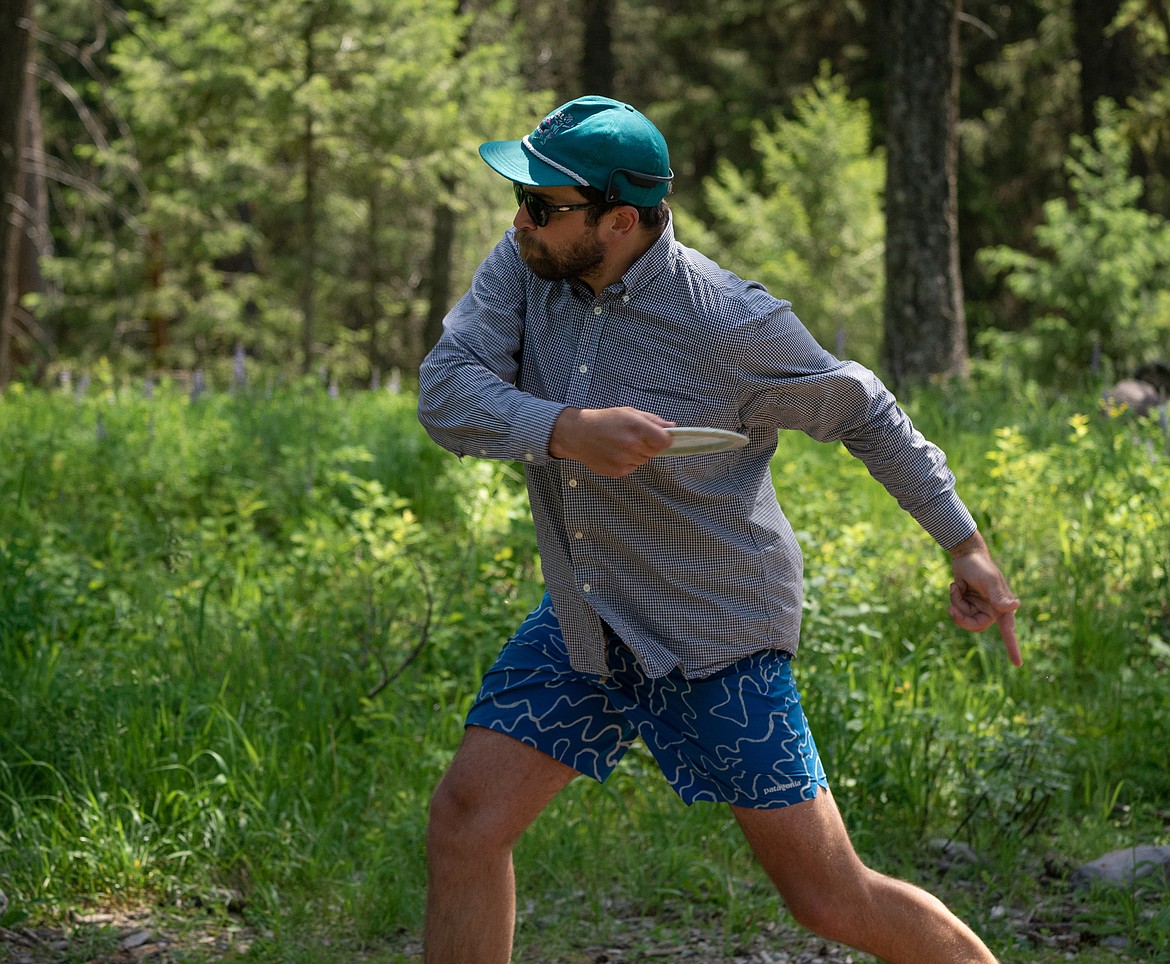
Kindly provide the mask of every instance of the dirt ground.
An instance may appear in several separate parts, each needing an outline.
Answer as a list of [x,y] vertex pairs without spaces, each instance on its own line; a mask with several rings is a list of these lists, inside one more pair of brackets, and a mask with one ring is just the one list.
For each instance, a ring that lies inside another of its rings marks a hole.
[[[57,927],[0,928],[0,963],[5,964],[181,964],[252,959],[277,961],[271,950],[263,948],[265,937],[239,915],[222,911],[138,908],[77,914]],[[826,942],[785,923],[771,924],[744,946],[728,950],[719,927],[687,926],[653,942],[646,935],[663,931],[655,922],[631,916],[614,920],[608,946],[587,948],[573,954],[550,957],[518,950],[515,960],[520,964],[736,964],[872,964],[873,958]],[[1023,940],[1049,948],[1055,960],[1132,960],[1121,946],[1106,948],[1087,940],[1074,928],[1054,928],[1050,919],[1041,929],[1020,914],[1011,921]],[[322,960],[374,964],[397,964],[421,960],[421,946],[405,937],[372,944],[333,938],[322,944]],[[312,960],[303,947],[296,960]]]
[[[215,918],[176,918],[141,909],[80,915],[60,927],[0,929],[0,962],[7,964],[116,964],[228,961],[246,959],[253,944],[262,936],[250,927]],[[632,933],[637,922],[627,921],[615,929],[613,947],[585,949],[569,958],[555,957],[557,964],[628,964],[632,962],[703,964],[867,964],[873,959],[803,934],[763,934],[753,943],[761,946],[738,948],[728,957],[721,935],[694,927],[654,946]],[[382,947],[354,945],[351,954],[336,945],[325,949],[322,957],[332,961],[346,959],[365,964],[421,961],[421,947],[405,939]],[[552,964],[552,960],[518,955],[515,960],[529,964]]]

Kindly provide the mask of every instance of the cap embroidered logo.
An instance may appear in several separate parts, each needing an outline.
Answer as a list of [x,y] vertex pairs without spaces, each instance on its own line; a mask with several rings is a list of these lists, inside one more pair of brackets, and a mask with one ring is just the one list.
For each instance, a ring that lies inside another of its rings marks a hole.
[[542,144],[558,133],[570,129],[577,123],[571,114],[563,110],[558,110],[542,120],[530,136],[530,140]]

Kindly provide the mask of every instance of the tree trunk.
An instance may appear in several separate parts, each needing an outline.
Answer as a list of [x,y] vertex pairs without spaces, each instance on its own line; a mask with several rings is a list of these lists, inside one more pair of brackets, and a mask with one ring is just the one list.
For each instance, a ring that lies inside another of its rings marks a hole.
[[367,196],[364,279],[365,285],[365,295],[360,324],[367,334],[366,350],[372,386],[381,375],[383,364],[379,334],[380,300],[379,294],[382,283],[379,240],[381,235],[381,190],[376,178],[369,186]]
[[[451,295],[453,253],[456,231],[456,214],[450,205],[440,202],[435,209],[429,270],[428,299],[428,311],[423,334],[424,343],[422,347],[424,354],[437,343],[442,333],[442,325],[448,309]],[[444,196],[453,194],[456,188],[456,180],[452,177],[445,175],[442,179]]]
[[[456,212],[444,199],[455,194],[458,186],[457,179],[450,175],[443,175],[441,179],[442,197],[436,205],[433,215],[432,242],[428,277],[427,312],[422,335],[421,355],[425,355],[438,341],[442,333],[442,324],[450,305],[454,251],[458,222]],[[454,53],[455,61],[461,60],[467,53],[469,38],[466,29]],[[467,10],[466,0],[458,0],[455,11],[461,17]]]
[[925,381],[931,376],[965,374],[968,363],[965,317],[959,261],[957,202],[958,18],[961,0],[892,0],[888,25],[889,49],[886,100],[887,173],[886,190],[886,267],[884,363],[895,387]]
[[581,73],[583,93],[613,96],[615,85],[615,66],[612,41],[612,0],[584,0],[584,23]]
[[1089,135],[1096,127],[1095,106],[1100,98],[1110,98],[1123,107],[1127,98],[1136,91],[1138,81],[1136,73],[1137,53],[1134,45],[1132,28],[1114,32],[1109,29],[1121,6],[1121,0],[1073,0],[1073,36],[1080,67],[1081,132]]
[[[24,146],[25,165],[23,195],[27,213],[26,229],[21,236],[18,275],[18,294],[44,293],[45,283],[41,268],[42,260],[53,255],[54,248],[49,219],[49,203],[44,161],[45,157],[44,137],[37,86],[35,78],[35,45],[30,51],[28,80],[25,91],[25,124],[26,138]],[[44,350],[52,350],[52,342],[42,338],[39,343]]]
[[[302,134],[303,190],[303,248],[301,254],[302,277],[300,295],[302,318],[302,372],[307,375],[312,373],[316,306],[317,240],[317,178],[315,154],[316,142],[313,107],[306,105]],[[307,85],[316,74],[315,39],[316,24],[311,14],[304,30],[305,62],[304,80]]]
[[[1101,99],[1108,98],[1124,108],[1131,97],[1140,96],[1141,80],[1138,75],[1139,54],[1134,25],[1115,31],[1110,29],[1122,6],[1121,0],[1073,0],[1072,9],[1074,43],[1080,65],[1080,80],[1081,134],[1091,135],[1097,127],[1096,105]],[[1157,156],[1139,148],[1132,152],[1130,172],[1142,180],[1146,191],[1140,203],[1147,208],[1152,207],[1150,174],[1157,168]],[[1152,0],[1150,16],[1170,35],[1170,14],[1164,0]]]
[[19,287],[20,244],[21,228],[24,218],[20,211],[24,182],[24,144],[26,129],[24,113],[27,104],[26,89],[30,81],[29,62],[32,48],[30,27],[34,0],[11,0],[0,14],[0,389],[11,380],[15,316]]
[[49,205],[45,164],[44,136],[36,77],[37,44],[31,43],[28,53],[28,77],[25,85],[23,110],[25,139],[21,150],[24,161],[21,194],[22,215],[20,228],[16,234],[16,296],[12,328],[13,343],[11,355],[18,362],[24,354],[31,359],[52,357],[55,349],[54,338],[21,303],[24,295],[45,293],[45,281],[41,267],[45,259],[52,256],[54,249],[49,220]]

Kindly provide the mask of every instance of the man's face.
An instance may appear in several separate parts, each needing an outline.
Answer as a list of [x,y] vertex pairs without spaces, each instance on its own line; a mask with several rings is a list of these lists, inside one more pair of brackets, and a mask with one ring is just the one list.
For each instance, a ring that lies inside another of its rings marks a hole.
[[[605,260],[605,248],[601,241],[597,225],[586,225],[586,211],[552,212],[545,227],[538,227],[529,214],[526,205],[521,203],[513,222],[521,256],[532,272],[548,281],[583,277],[597,269]],[[581,204],[586,200],[574,187],[535,187],[527,190],[550,205],[568,205]]]

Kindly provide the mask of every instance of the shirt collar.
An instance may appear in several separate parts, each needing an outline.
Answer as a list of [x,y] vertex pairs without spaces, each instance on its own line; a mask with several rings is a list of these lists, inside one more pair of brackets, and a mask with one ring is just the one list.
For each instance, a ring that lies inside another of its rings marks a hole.
[[658,276],[665,272],[673,261],[675,249],[675,238],[673,228],[673,217],[670,216],[662,233],[645,253],[633,263],[623,276],[622,281],[627,293],[633,293],[648,286]]

